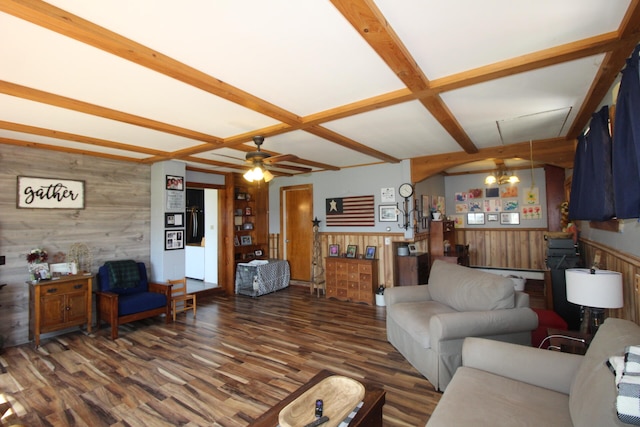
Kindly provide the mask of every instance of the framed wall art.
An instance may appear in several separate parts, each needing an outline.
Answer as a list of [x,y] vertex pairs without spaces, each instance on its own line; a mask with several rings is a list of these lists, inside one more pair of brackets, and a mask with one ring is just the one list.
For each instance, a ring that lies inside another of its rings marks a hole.
[[171,190],[184,191],[184,177],[180,176],[168,175],[166,175],[166,188],[167,190]]
[[379,221],[384,222],[397,222],[398,218],[397,213],[397,207],[394,205],[379,205]]
[[240,237],[240,242],[242,246],[252,245],[252,237],[248,235],[245,235]]
[[485,213],[471,212],[467,214],[467,224],[470,225],[481,225],[485,223]]
[[184,226],[184,213],[165,213],[165,228],[182,227]]
[[19,176],[17,178],[17,208],[58,209],[85,209],[84,199],[85,181],[50,178]]
[[520,222],[519,213],[508,212],[504,212],[500,214],[500,223],[504,225],[516,225],[520,224]]
[[171,250],[184,249],[184,230],[165,230],[165,250]]

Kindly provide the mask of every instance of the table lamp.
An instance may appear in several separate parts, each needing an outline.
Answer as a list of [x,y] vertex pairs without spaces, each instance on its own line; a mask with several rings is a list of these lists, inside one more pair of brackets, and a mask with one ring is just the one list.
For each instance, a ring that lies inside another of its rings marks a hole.
[[604,270],[584,269],[565,269],[567,300],[572,303],[584,306],[588,308],[589,318],[589,333],[595,334],[598,328],[604,320],[604,308],[619,308],[623,306],[623,296],[622,275],[618,272]]

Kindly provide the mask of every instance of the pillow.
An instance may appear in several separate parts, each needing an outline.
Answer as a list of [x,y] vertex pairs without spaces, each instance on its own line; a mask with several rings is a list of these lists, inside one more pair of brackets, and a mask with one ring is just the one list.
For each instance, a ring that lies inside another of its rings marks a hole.
[[514,287],[513,282],[509,278],[446,262],[436,259],[431,269],[428,286],[432,299],[459,311],[481,311],[515,308]]

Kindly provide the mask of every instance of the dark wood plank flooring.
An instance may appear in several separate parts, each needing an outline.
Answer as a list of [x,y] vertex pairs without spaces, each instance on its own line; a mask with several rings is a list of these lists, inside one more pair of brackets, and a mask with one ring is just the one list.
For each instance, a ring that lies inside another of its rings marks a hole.
[[114,342],[109,339],[109,327],[104,327],[90,336],[78,331],[42,341],[40,348],[24,345],[7,349],[0,357],[0,412],[3,427],[18,423],[29,426],[245,426],[323,369],[380,385],[387,391],[384,418],[384,426],[423,426],[441,396],[386,340],[385,308],[318,298],[309,294],[308,288],[293,286],[288,289],[254,299],[243,296],[210,296],[198,299],[197,320],[189,313],[179,313],[177,323],[166,325],[160,317],[120,327],[120,338]]

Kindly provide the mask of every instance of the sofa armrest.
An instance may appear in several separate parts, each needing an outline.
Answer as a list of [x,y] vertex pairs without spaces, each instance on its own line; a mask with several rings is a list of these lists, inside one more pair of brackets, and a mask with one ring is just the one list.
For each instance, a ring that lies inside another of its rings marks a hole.
[[498,335],[521,332],[532,331],[538,326],[538,318],[534,311],[529,308],[515,308],[513,309],[506,309],[466,312],[450,312],[437,314],[431,317],[429,324],[432,343],[442,341],[478,336]]
[[556,391],[568,395],[574,378],[584,356],[530,347],[481,338],[470,337],[464,340],[462,351],[463,366],[474,368],[522,382]]
[[388,306],[401,302],[422,301],[430,300],[432,299],[427,285],[413,285],[411,286],[399,286],[387,288],[384,293],[385,304]]

